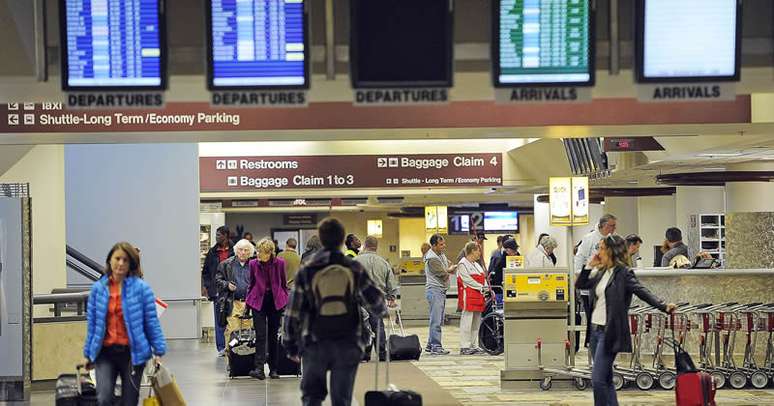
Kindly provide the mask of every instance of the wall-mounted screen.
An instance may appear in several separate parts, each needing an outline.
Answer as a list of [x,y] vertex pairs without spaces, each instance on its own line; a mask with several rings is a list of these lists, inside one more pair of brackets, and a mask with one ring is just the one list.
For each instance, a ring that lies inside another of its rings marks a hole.
[[730,81],[739,79],[741,38],[741,0],[637,0],[637,78],[639,82],[681,82],[704,81]]
[[531,0],[497,0],[494,6],[492,53],[494,74],[494,86],[499,87],[532,86],[537,85],[594,85],[594,53],[593,12],[590,0],[563,0],[553,1]]
[[488,211],[484,213],[484,231],[488,232],[503,231],[507,231],[518,232],[518,212],[514,211]]
[[163,0],[60,0],[60,32],[62,56],[62,89],[67,90],[104,90],[111,89],[162,90],[166,88],[166,48]]
[[207,0],[208,73],[208,88],[213,89],[242,89],[259,88],[296,89],[309,87],[309,54],[307,20],[304,0]]
[[427,86],[442,87],[452,86],[453,34],[453,15],[452,0],[391,0],[387,1],[369,0],[351,0],[350,55],[350,74],[354,88],[407,87]]

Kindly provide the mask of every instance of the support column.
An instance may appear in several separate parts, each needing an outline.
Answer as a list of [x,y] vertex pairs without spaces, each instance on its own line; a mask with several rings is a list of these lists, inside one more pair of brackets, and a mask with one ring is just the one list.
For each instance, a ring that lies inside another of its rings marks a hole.
[[[726,196],[727,212],[725,224],[726,230],[726,267],[730,269],[761,268],[774,268],[774,182],[728,182],[726,186]],[[774,163],[766,163],[737,164],[732,170],[747,171],[774,171]]]

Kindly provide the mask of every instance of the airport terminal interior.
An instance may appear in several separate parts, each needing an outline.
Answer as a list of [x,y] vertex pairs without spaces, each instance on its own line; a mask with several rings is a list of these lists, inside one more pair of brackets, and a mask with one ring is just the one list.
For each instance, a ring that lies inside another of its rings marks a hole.
[[[713,405],[774,405],[774,2],[767,0],[29,0],[0,2],[0,405],[132,404],[155,405],[384,405],[608,405]],[[336,363],[330,396],[320,399],[326,366]]]

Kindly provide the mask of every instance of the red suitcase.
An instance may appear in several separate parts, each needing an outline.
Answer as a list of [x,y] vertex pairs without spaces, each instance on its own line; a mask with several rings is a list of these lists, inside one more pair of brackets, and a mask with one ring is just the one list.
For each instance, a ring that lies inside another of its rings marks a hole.
[[676,394],[676,406],[716,406],[715,402],[716,384],[710,374],[697,369],[689,354],[684,349],[674,337],[674,319],[672,314],[672,338],[670,342],[674,349],[675,353],[675,363],[677,374],[675,390]]
[[707,372],[685,372],[678,375],[676,381],[676,406],[716,406],[715,399],[716,387],[713,379]]

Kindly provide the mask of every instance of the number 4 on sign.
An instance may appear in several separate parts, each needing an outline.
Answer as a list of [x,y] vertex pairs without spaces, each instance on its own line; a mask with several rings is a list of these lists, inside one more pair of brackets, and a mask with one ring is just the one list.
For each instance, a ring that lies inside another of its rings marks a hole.
[[492,166],[496,166],[498,165],[497,156],[493,156],[490,161],[490,163]]

